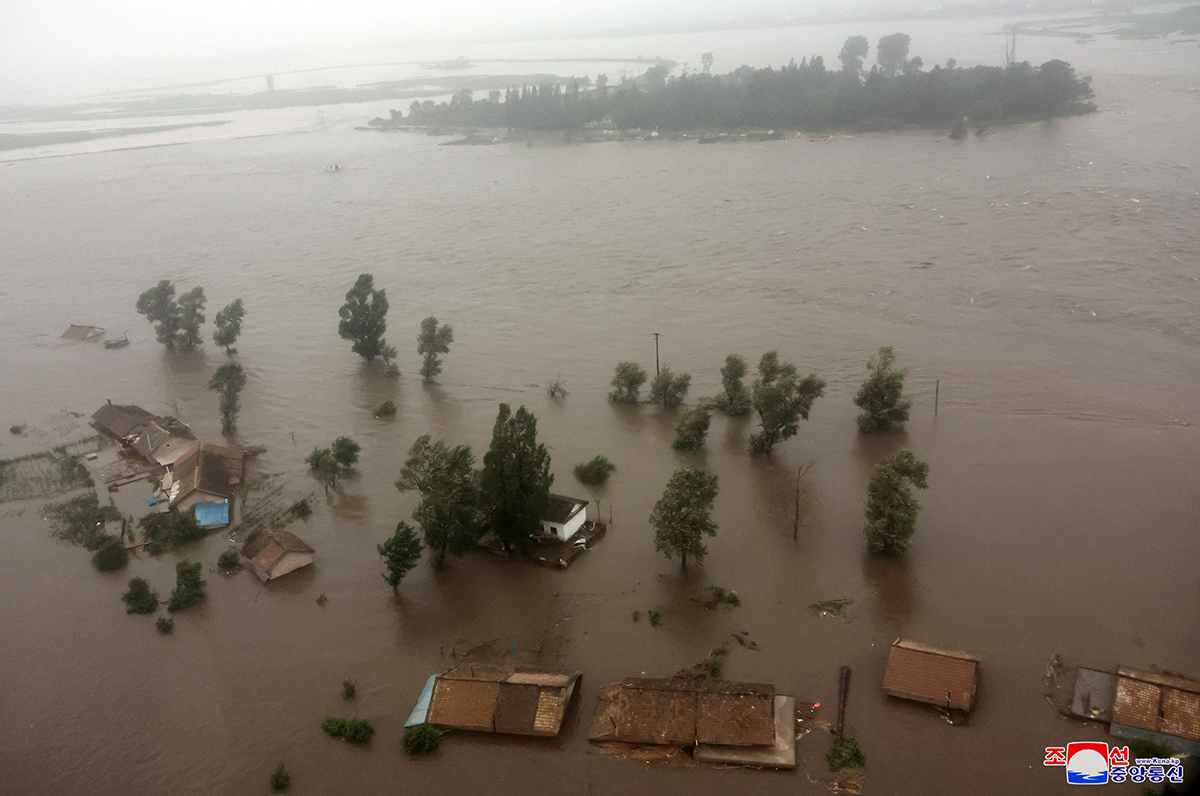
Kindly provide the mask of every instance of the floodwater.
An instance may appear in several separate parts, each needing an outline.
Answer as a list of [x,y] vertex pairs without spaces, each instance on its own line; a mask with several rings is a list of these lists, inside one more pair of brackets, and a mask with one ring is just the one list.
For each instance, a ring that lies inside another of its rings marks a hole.
[[[0,415],[30,432],[0,441],[5,459],[70,437],[106,398],[182,417],[205,439],[220,440],[216,398],[204,385],[224,355],[211,344],[191,356],[165,354],[133,307],[138,294],[161,279],[206,290],[211,314],[237,296],[249,308],[237,358],[248,372],[237,443],[267,446],[255,468],[282,483],[288,501],[315,493],[318,511],[292,528],[317,549],[316,565],[271,586],[214,571],[220,535],[179,554],[205,561],[208,599],[162,638],[145,617],[126,616],[118,597],[135,574],[168,593],[176,556],[135,560],[118,575],[97,575],[84,553],[51,538],[36,501],[0,506],[0,794],[260,793],[278,760],[293,772],[292,793],[639,794],[824,792],[826,734],[801,739],[799,773],[657,767],[595,754],[586,739],[598,686],[631,675],[668,676],[744,630],[761,650],[732,645],[726,677],[766,682],[835,713],[838,666],[854,668],[847,717],[867,755],[866,793],[1068,793],[1061,771],[1042,767],[1043,747],[1106,738],[1101,728],[1061,720],[1043,698],[1044,668],[1055,653],[1073,665],[1159,667],[1200,677],[1200,401],[1198,74],[1142,63],[1108,72],[1093,63],[1099,115],[988,131],[958,144],[927,132],[705,147],[680,143],[448,148],[425,136],[360,133],[332,120],[306,131],[0,164],[4,280],[0,284]],[[392,597],[374,550],[415,503],[392,487],[410,443],[426,432],[484,454],[499,402],[530,407],[553,457],[556,490],[597,500],[611,532],[568,571],[550,571],[474,553],[436,572],[424,561]],[[627,358],[653,368],[656,331],[663,364],[693,374],[692,398],[716,394],[726,353],[756,358],[769,349],[830,383],[798,435],[764,459],[746,454],[750,423],[716,418],[703,453],[672,452],[671,412],[606,403],[613,364]],[[452,735],[431,760],[410,760],[398,749],[403,723],[426,677],[479,645],[518,662],[583,670],[583,694],[556,742]],[[952,727],[931,710],[886,699],[880,689],[888,645],[899,636],[972,651],[983,658],[980,703],[968,727]],[[932,466],[917,535],[905,556],[884,560],[865,554],[860,505],[871,466],[905,444]],[[700,465],[719,475],[718,533],[701,568],[656,556],[646,517],[674,468]],[[338,307],[357,274],[370,270],[391,299],[388,337],[402,352],[398,379],[362,364],[336,332]],[[865,440],[855,432],[852,397],[879,345],[895,346],[915,405],[906,433]],[[327,499],[305,471],[303,456],[342,434],[364,445],[358,472]],[[453,325],[456,335],[438,385],[420,383],[414,335],[429,314]],[[369,717],[378,732],[367,750],[329,741],[317,727],[329,713]],[[69,322],[130,331],[131,346],[114,351],[57,337]],[[610,484],[595,492],[573,481],[571,466],[600,452],[618,464]],[[692,600],[713,584],[738,591],[743,605],[707,612]],[[808,461],[809,514],[793,529],[795,472]],[[849,621],[811,615],[808,603],[850,597]],[[401,408],[394,421],[373,420],[369,409],[389,397]],[[558,374],[571,393],[556,404],[543,387]],[[359,682],[352,706],[339,697],[343,677]],[[133,487],[118,498],[129,512],[146,496]],[[662,612],[660,628],[631,615]]]

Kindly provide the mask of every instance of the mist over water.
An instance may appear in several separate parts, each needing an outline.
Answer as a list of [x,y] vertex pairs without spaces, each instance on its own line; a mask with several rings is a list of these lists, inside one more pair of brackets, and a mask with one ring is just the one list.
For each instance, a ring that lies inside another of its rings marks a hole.
[[[317,549],[315,566],[265,587],[246,572],[227,579],[211,568],[226,540],[219,534],[180,555],[205,561],[208,599],[163,639],[143,617],[127,617],[118,598],[133,575],[169,592],[176,557],[139,558],[113,577],[94,573],[84,553],[52,539],[36,502],[0,505],[0,637],[0,793],[256,793],[279,759],[293,772],[292,793],[373,794],[397,786],[437,793],[821,793],[827,735],[812,732],[797,744],[802,774],[662,768],[596,755],[586,740],[598,686],[631,675],[666,676],[701,659],[734,631],[747,631],[762,651],[732,646],[726,677],[771,683],[801,700],[836,705],[837,666],[855,669],[847,717],[867,756],[869,793],[1070,793],[1060,771],[1041,767],[1043,747],[1106,737],[1101,728],[1062,721],[1044,701],[1041,677],[1052,654],[1086,666],[1156,666],[1199,677],[1200,441],[1195,385],[1200,382],[1197,58],[1163,43],[1064,44],[1022,39],[1019,59],[1064,58],[1094,79],[1098,115],[990,130],[957,144],[926,131],[714,146],[640,142],[569,146],[438,147],[443,138],[352,130],[386,108],[326,108],[232,114],[234,134],[172,146],[26,159],[0,165],[5,277],[0,284],[0,416],[32,432],[0,439],[0,459],[70,439],[105,398],[181,417],[204,439],[221,440],[216,397],[205,384],[225,355],[211,344],[191,356],[165,354],[133,306],[138,294],[161,279],[207,291],[209,315],[239,296],[248,310],[238,356],[248,375],[236,443],[267,445],[255,471],[274,475],[289,500],[316,493],[317,513],[291,528]],[[611,532],[564,573],[471,554],[437,573],[424,561],[402,584],[398,600],[380,579],[376,547],[415,504],[392,487],[410,443],[425,432],[484,454],[499,402],[530,407],[553,457],[556,491],[598,500]],[[398,750],[403,723],[426,677],[487,642],[514,661],[583,670],[583,693],[558,741],[452,736],[432,760],[412,761]],[[769,351],[830,383],[798,435],[764,459],[746,454],[752,423],[715,417],[705,452],[673,453],[673,413],[606,402],[613,365],[628,358],[653,368],[655,331],[664,365],[693,374],[692,400],[717,393],[724,356]],[[886,699],[880,690],[887,647],[897,636],[973,651],[983,659],[980,703],[968,727],[950,727],[930,709]],[[903,558],[866,556],[860,505],[872,466],[906,444],[932,467],[916,538]],[[647,515],[674,468],[687,464],[718,473],[717,533],[703,566],[686,571],[654,553]],[[338,307],[357,274],[369,270],[391,300],[388,338],[401,352],[399,379],[362,365],[336,333]],[[879,345],[894,345],[915,407],[905,433],[871,439],[856,434],[852,397]],[[364,444],[358,473],[327,500],[302,465],[305,454],[343,434]],[[421,384],[414,337],[427,314],[455,327],[439,384]],[[378,733],[368,750],[332,743],[317,728],[327,714],[369,717]],[[67,323],[94,323],[133,340],[120,351],[58,338]],[[611,482],[596,492],[574,482],[570,467],[600,452],[618,464]],[[793,540],[794,473],[808,461],[813,508]],[[693,601],[710,584],[738,591],[743,607],[707,611]],[[809,602],[853,598],[850,623],[811,615]],[[949,55],[978,61],[993,39],[980,34]],[[373,420],[369,410],[386,398],[400,406],[395,421]],[[560,405],[543,388],[560,373],[571,393]],[[133,486],[117,497],[128,513],[149,495]],[[665,615],[661,628],[630,619],[652,608]],[[358,681],[356,703],[341,702],[341,679]]]

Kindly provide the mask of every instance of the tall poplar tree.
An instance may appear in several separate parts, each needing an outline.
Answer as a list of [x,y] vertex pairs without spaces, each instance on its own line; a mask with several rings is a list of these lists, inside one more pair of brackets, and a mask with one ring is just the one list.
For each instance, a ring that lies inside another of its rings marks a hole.
[[490,448],[484,457],[484,465],[480,481],[481,501],[488,523],[507,551],[526,551],[539,531],[549,498],[549,491],[554,479],[550,471],[550,457],[545,445],[537,442],[536,418],[522,406],[513,414],[508,404],[500,404]]
[[687,560],[690,555],[698,564],[708,552],[703,540],[704,536],[716,536],[717,526],[711,515],[718,489],[717,476],[696,468],[679,468],[671,477],[662,496],[655,505],[648,520],[655,530],[655,550],[669,557],[680,555],[682,568],[686,569]]
[[384,335],[386,328],[386,316],[389,306],[384,289],[374,289],[372,273],[364,273],[359,276],[355,284],[346,294],[346,302],[339,310],[340,320],[338,330],[341,337],[352,341],[352,350],[369,362],[382,355],[387,345]]

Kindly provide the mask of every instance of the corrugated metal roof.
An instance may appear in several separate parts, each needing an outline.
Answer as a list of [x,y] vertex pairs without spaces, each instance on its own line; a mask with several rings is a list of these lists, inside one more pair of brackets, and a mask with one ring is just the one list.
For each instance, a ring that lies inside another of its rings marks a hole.
[[974,707],[978,678],[978,659],[970,654],[907,641],[898,640],[891,647],[882,690],[893,696],[925,702],[943,707],[969,711]]
[[228,502],[214,503],[197,504],[194,508],[194,514],[198,527],[214,527],[228,525],[230,521],[230,506]]

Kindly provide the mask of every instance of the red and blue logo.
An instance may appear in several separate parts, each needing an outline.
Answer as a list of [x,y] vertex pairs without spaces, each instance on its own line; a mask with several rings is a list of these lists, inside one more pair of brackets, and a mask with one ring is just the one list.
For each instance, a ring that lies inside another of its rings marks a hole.
[[1047,766],[1065,766],[1068,784],[1091,785],[1107,784],[1110,780],[1110,769],[1127,767],[1129,763],[1128,747],[1113,747],[1111,750],[1106,742],[1071,742],[1065,747],[1047,747],[1044,763]]

